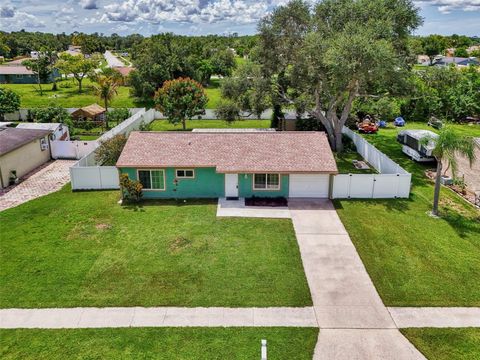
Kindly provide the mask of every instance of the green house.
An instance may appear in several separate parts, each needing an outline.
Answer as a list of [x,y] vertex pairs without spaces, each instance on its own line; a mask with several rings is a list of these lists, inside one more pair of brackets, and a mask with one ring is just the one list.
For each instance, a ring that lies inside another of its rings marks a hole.
[[288,132],[245,131],[235,132],[132,132],[116,165],[120,174],[128,174],[129,178],[140,181],[143,186],[143,199],[174,198],[209,198],[290,197],[314,197],[327,198],[330,194],[331,175],[337,174],[337,167],[324,132]]

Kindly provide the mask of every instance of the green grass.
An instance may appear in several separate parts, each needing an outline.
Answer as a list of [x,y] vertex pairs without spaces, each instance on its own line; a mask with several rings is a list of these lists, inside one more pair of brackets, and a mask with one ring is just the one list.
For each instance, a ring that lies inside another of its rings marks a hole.
[[5,359],[50,359],[163,359],[167,360],[184,359],[239,359],[259,359],[261,339],[266,339],[268,348],[268,360],[303,360],[312,359],[314,349],[319,330],[315,328],[123,328],[111,329],[72,329],[50,330],[31,329],[9,330],[0,330],[0,358]]
[[0,308],[27,308],[93,306],[221,306],[243,307],[290,306],[306,306],[312,303],[291,221],[284,219],[216,218],[217,203],[213,200],[180,202],[170,201],[146,202],[140,207],[118,205],[119,192],[115,191],[91,192],[72,192],[67,184],[61,191],[34,200],[0,213],[1,234],[0,253]]
[[[433,165],[417,164],[402,153],[400,144],[395,141],[398,129],[381,129],[377,135],[364,135],[367,139],[412,174],[412,186],[410,199],[374,200],[336,200],[335,204],[338,212],[352,239],[377,289],[387,306],[480,306],[480,212],[447,188],[443,188],[441,194],[441,218],[436,219],[429,216],[433,197],[433,182],[425,178],[424,171]],[[478,134],[479,127],[458,127],[463,133]],[[425,128],[425,125],[409,123],[408,128]]]
[[[93,90],[92,83],[89,79],[85,79],[82,83],[82,93],[78,93],[78,82],[71,79],[58,82],[58,91],[51,91],[52,84],[41,85],[45,91],[42,97],[33,84],[2,84],[0,87],[11,89],[21,96],[21,108],[47,107],[53,104],[57,106],[66,107],[73,107],[73,108],[85,106],[94,103],[102,104],[99,98],[94,94]],[[118,95],[116,95],[110,105],[112,107],[142,107],[146,105],[140,102],[136,102],[134,98],[130,97],[129,88],[121,85],[118,89]]]
[[480,358],[480,328],[410,328],[400,330],[428,359],[435,360],[472,360]]
[[340,153],[334,153],[339,173],[348,174],[348,173],[357,174],[368,174],[377,173],[374,167],[368,164],[370,167],[370,169],[362,170],[355,167],[352,162],[354,160],[358,160],[365,161],[361,155],[356,152],[344,152]]
[[[195,128],[270,128],[270,120],[240,120],[230,123],[224,120],[187,120],[186,124],[187,130],[191,130]],[[155,120],[152,124],[152,131],[182,131],[182,125],[180,124],[174,125],[168,122],[168,120]]]
[[220,85],[221,80],[219,79],[212,79],[210,80],[210,84],[209,86],[204,88],[208,98],[208,102],[206,106],[207,109],[213,109],[217,108],[222,99]]
[[[53,104],[63,107],[69,107],[73,108],[85,106],[94,103],[98,103],[103,106],[102,102],[99,99],[93,92],[92,82],[88,79],[84,79],[82,83],[82,93],[78,93],[78,82],[71,79],[58,82],[58,91],[51,91],[52,84],[43,84],[44,93],[42,97],[37,90],[37,86],[33,84],[1,84],[0,87],[14,90],[21,98],[21,108],[47,107]],[[118,93],[111,102],[110,107],[126,107],[130,108],[139,107],[152,107],[154,102],[143,102],[130,96],[130,88],[126,86],[119,86]],[[215,109],[221,100],[220,83],[220,79],[212,79],[210,87],[204,88],[209,99],[206,108],[211,109]]]

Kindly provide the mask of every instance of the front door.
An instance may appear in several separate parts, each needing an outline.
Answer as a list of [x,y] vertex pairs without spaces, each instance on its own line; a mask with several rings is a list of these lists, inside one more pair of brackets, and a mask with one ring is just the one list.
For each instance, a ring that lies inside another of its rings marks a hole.
[[225,195],[227,198],[230,197],[234,197],[234,198],[238,197],[238,174],[225,174]]

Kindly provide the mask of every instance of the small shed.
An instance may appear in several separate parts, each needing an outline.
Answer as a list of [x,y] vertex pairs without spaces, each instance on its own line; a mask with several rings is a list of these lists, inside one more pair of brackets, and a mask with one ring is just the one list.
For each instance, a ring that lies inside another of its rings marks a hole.
[[93,104],[88,106],[80,108],[74,111],[71,115],[74,121],[80,122],[87,121],[91,121],[99,123],[103,123],[105,121],[106,109],[97,104]]

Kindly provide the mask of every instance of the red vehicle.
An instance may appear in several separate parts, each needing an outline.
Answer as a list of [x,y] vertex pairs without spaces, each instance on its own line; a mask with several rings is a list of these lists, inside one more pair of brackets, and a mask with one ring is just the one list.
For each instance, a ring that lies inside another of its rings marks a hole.
[[366,119],[357,125],[358,126],[358,130],[359,132],[368,134],[375,133],[378,131],[378,127],[376,123],[370,120]]

